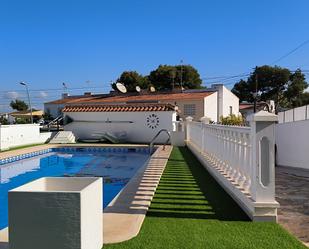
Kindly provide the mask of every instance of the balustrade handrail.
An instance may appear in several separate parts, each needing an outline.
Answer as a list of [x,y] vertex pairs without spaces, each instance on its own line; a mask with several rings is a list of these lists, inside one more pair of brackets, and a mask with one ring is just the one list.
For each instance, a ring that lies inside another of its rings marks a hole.
[[236,126],[228,125],[212,124],[205,124],[205,127],[213,128],[223,130],[229,130],[243,133],[244,132],[248,133],[249,132],[251,131],[251,128],[247,126]]

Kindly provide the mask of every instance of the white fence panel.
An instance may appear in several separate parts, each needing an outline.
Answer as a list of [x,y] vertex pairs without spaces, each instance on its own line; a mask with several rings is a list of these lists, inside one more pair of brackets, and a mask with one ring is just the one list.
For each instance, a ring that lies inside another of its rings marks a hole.
[[306,106],[303,106],[288,110],[283,112],[279,112],[278,115],[279,119],[279,123],[285,123],[289,122],[300,121],[309,119],[309,105],[304,105]]
[[302,106],[302,107],[295,108],[294,111],[294,121],[298,121],[305,120],[306,118],[306,106]]
[[292,108],[291,110],[285,111],[285,115],[284,113],[285,118],[285,122],[293,122],[294,120],[294,112]]

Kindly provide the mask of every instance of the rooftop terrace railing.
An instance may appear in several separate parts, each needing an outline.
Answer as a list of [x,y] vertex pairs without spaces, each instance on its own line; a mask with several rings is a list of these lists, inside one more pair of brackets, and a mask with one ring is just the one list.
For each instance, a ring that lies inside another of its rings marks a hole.
[[188,147],[196,154],[199,159],[214,176],[218,181],[244,209],[253,220],[272,220],[276,219],[276,208],[278,204],[275,199],[274,160],[274,125],[278,116],[264,112],[260,112],[250,117],[250,127],[245,127],[231,126],[208,124],[204,122],[195,122],[188,118],[186,123],[187,141]]

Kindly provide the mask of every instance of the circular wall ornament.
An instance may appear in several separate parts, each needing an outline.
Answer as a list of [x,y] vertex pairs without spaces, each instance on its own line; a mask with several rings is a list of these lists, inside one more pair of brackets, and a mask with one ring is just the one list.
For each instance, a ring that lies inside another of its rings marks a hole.
[[155,114],[150,114],[146,119],[146,124],[148,128],[154,129],[158,127],[160,122],[159,119],[159,117]]

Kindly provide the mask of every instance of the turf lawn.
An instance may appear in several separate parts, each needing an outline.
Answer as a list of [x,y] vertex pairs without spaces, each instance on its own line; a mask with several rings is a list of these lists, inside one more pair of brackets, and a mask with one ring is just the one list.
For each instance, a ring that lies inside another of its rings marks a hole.
[[163,174],[141,230],[138,236],[128,241],[116,244],[105,245],[104,248],[111,249],[133,249],[162,248],[166,249],[171,248],[190,248],[194,249],[203,248],[229,248],[227,249],[239,248],[243,249],[248,248],[266,249],[277,248],[306,248],[297,240],[279,225],[274,223],[262,223],[250,222],[247,216],[229,196],[224,191],[208,173],[188,149],[174,147],[166,168]]

